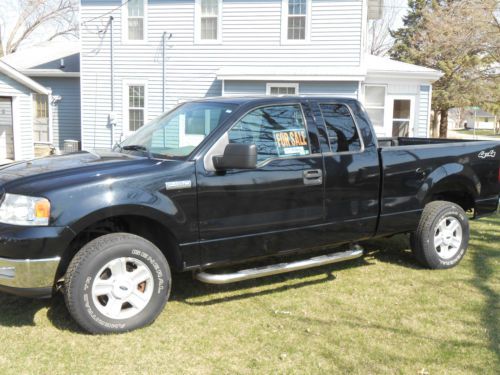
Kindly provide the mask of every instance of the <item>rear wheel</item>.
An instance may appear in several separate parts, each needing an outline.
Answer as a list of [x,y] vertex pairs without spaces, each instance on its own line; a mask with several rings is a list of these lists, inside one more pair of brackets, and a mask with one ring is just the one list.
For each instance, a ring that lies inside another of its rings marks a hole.
[[451,268],[458,264],[463,257],[468,247],[469,235],[469,226],[468,219],[463,209],[454,203],[443,201],[435,201],[426,205],[421,217],[417,231],[411,234],[410,243],[413,252],[417,260],[423,265],[432,269],[440,269]]
[[109,333],[129,331],[149,324],[154,321],[164,307],[170,293],[171,279],[170,269],[165,258],[159,249],[150,242],[138,236],[124,233],[116,233],[100,237],[92,241],[82,248],[72,260],[66,273],[64,290],[66,304],[71,315],[82,328],[92,333]]

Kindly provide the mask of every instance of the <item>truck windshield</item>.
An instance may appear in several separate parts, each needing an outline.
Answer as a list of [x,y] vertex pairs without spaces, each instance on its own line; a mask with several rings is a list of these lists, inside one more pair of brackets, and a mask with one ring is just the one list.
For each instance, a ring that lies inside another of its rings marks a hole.
[[236,104],[211,102],[191,102],[182,105],[167,113],[160,116],[141,128],[121,143],[118,147],[121,151],[139,151],[148,153],[150,155],[162,157],[181,157],[189,155],[204,139],[208,135],[230,116],[236,107]]

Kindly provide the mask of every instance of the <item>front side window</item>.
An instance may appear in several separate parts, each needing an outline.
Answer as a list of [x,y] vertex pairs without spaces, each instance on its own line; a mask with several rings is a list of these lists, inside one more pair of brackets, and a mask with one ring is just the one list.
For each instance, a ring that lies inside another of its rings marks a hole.
[[283,22],[284,26],[284,34],[286,34],[286,40],[293,41],[301,41],[306,40],[307,36],[308,18],[308,2],[311,0],[283,0],[284,4],[283,8],[284,18]]
[[145,85],[130,85],[128,88],[128,130],[131,132],[135,132],[144,125],[145,111]]
[[130,0],[127,4],[127,34],[128,40],[145,40],[145,0]]
[[232,114],[237,105],[226,103],[209,102],[205,103],[201,102],[192,102],[183,104],[171,111],[159,117],[148,124],[140,128],[137,132],[126,139],[120,146],[122,150],[129,148],[146,151],[158,156],[174,156],[183,157],[189,155],[200,143]]
[[41,94],[34,94],[33,97],[34,118],[33,125],[33,130],[34,142],[49,142],[49,117],[48,96]]
[[258,162],[262,162],[266,160],[275,158],[308,155],[310,151],[308,136],[302,112],[299,104],[295,105],[284,105],[265,107],[253,110],[244,116],[229,132],[229,143],[255,144],[258,151]]
[[198,35],[198,39],[202,41],[215,41],[219,40],[219,27],[222,3],[221,0],[198,0],[198,13],[199,21],[198,19],[199,26]]
[[359,135],[355,123],[347,106],[340,104],[321,104],[320,106],[327,130],[330,146],[332,152],[357,152],[361,150],[361,144]]

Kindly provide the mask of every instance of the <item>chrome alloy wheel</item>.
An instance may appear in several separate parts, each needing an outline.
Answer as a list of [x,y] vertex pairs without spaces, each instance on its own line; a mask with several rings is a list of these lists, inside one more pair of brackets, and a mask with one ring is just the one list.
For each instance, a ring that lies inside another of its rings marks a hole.
[[442,259],[449,259],[455,256],[460,249],[463,237],[462,227],[458,219],[449,215],[441,220],[435,231],[434,238],[434,246],[437,252]]
[[105,316],[112,319],[128,319],[138,314],[147,306],[151,299],[154,288],[154,281],[152,273],[148,267],[141,261],[135,258],[125,257],[121,257],[110,261],[103,267],[99,271],[92,285],[92,295],[93,301],[97,309]]

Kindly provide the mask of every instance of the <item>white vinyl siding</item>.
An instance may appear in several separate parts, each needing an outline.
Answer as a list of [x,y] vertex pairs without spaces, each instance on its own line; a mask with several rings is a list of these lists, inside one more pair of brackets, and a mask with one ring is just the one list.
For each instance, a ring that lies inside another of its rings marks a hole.
[[418,106],[418,116],[416,120],[415,129],[415,136],[420,137],[429,137],[430,106],[431,85],[422,85],[419,87]]
[[[302,96],[340,96],[344,97],[357,98],[358,82],[300,82],[296,84],[297,86],[296,93]],[[261,81],[224,81],[224,95],[231,96],[254,95],[263,95],[267,93],[270,86],[276,85],[276,83],[269,83]],[[284,83],[278,83],[285,85],[291,85]]]
[[[221,42],[213,43],[194,43],[196,33],[195,0],[150,0],[146,9],[147,26],[146,43],[120,43],[120,32],[114,33],[114,48],[113,55],[115,88],[113,105],[116,115],[115,142],[124,134],[123,121],[123,106],[121,80],[148,80],[147,117],[151,119],[162,113],[163,77],[165,84],[165,110],[169,110],[181,101],[211,96],[222,95],[222,82],[216,78],[219,68],[245,66],[299,68],[306,66],[328,68],[334,73],[336,68],[359,68],[361,63],[361,21],[363,4],[362,0],[311,0],[310,42],[298,44],[292,43],[282,44],[281,39],[282,0],[228,0],[223,2],[219,22]],[[97,33],[104,29],[110,15],[114,17],[113,30],[122,30],[122,11],[114,10],[121,2],[117,0],[82,0],[81,11],[81,22],[87,22],[81,33],[82,144],[85,149],[111,147],[111,129],[108,123],[108,116],[111,111],[111,95],[110,32]],[[164,31],[171,35],[165,42],[165,63],[162,58],[162,39]],[[262,94],[266,93],[266,82],[262,82]],[[93,19],[106,13],[111,12],[104,17]]]

